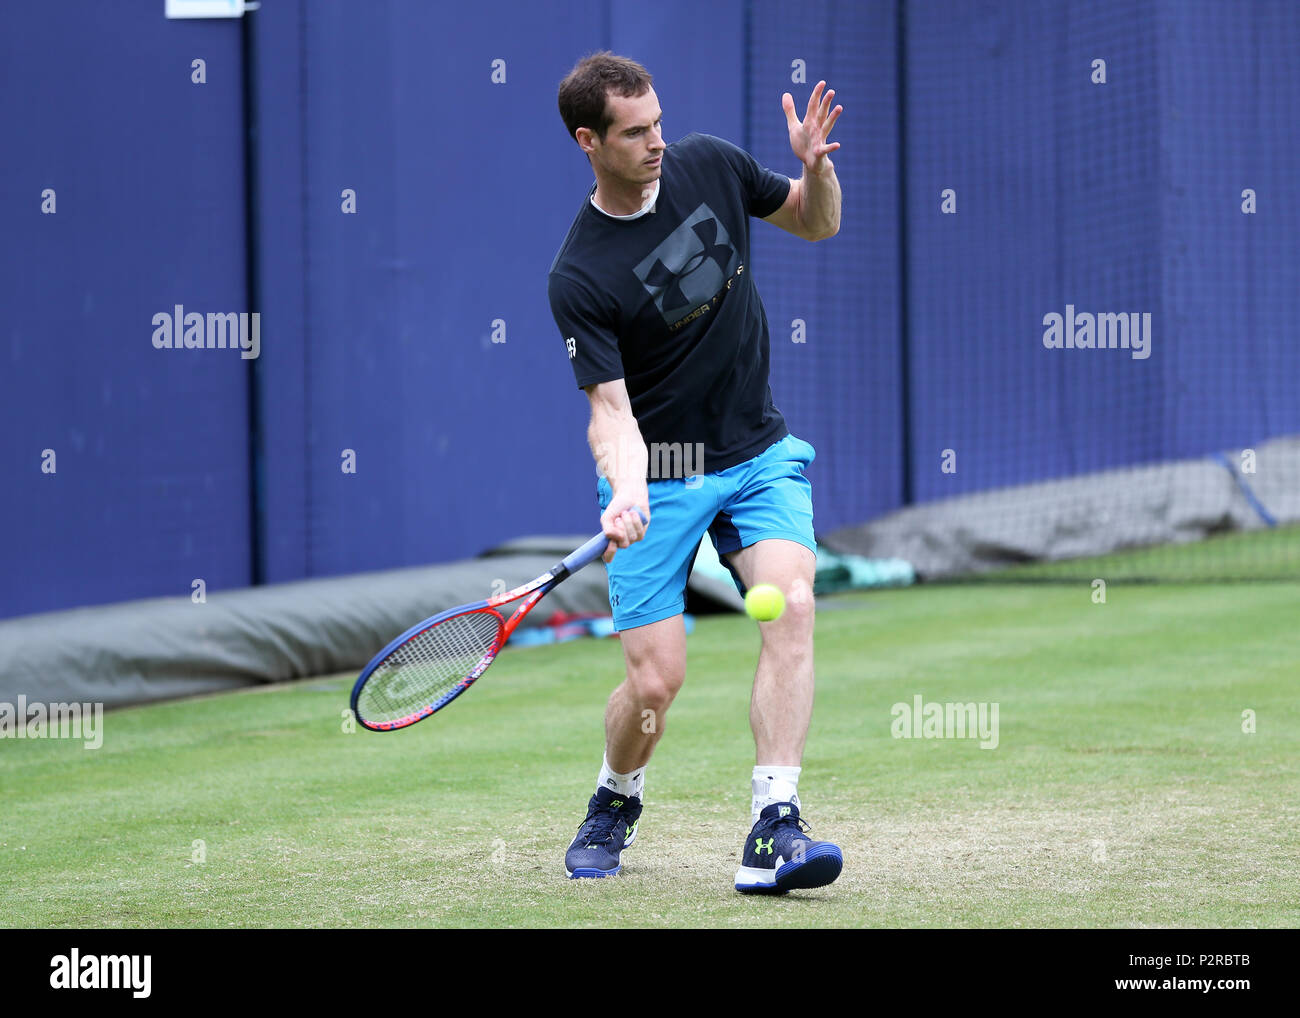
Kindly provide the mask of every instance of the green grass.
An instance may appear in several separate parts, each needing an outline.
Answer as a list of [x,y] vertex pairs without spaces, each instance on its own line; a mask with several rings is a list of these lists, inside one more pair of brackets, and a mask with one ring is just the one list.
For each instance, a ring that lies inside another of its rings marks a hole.
[[1291,525],[1253,531],[1227,533],[1180,545],[1164,544],[1105,555],[1050,562],[1035,562],[964,579],[998,582],[1090,580],[1097,577],[1108,581],[1205,582],[1211,580],[1300,580],[1300,526]]
[[[615,641],[588,641],[504,653],[481,683],[443,714],[394,735],[342,731],[350,676],[110,712],[98,751],[67,741],[0,741],[0,924],[19,927],[298,926],[1095,926],[1295,926],[1300,923],[1300,723],[1296,587],[1280,584],[1110,588],[1106,605],[1093,604],[1087,586],[945,586],[836,597],[818,602],[818,697],[800,789],[815,834],[843,845],[846,869],[834,885],[777,899],[743,898],[730,885],[748,823],[748,779],[753,760],[746,708],[759,637],[744,616],[703,618],[691,638],[689,674],[649,773],[645,813],[623,875],[606,881],[567,881],[561,859],[589,796],[600,760],[603,702],[622,672]],[[891,738],[891,704],[924,700],[999,703],[999,747],[984,751],[973,741]],[[1257,732],[1242,733],[1242,711],[1256,711]]]

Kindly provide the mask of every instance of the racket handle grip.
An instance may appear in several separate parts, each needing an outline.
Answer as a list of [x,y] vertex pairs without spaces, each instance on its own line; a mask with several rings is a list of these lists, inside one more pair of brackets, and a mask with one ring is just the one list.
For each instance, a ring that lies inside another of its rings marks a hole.
[[[602,555],[608,546],[609,542],[603,532],[596,535],[561,561],[561,566],[570,574],[583,568]],[[639,509],[635,509],[643,524],[647,522],[646,515]]]

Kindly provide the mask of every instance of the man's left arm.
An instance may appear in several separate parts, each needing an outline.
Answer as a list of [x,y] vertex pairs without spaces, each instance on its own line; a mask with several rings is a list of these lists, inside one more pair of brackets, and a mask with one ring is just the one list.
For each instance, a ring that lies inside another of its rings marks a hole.
[[802,122],[795,115],[793,97],[788,93],[782,95],[792,149],[803,165],[802,178],[791,181],[790,191],[783,205],[764,220],[810,242],[833,237],[840,230],[841,190],[829,153],[839,148],[839,143],[828,143],[826,139],[842,110],[842,106],[830,107],[835,90],[822,91],[826,86],[823,80],[814,89]]

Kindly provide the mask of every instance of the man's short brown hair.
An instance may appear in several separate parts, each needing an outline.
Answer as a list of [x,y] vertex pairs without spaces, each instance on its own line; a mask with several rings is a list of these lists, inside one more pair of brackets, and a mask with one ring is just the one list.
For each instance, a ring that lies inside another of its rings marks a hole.
[[602,141],[613,119],[607,108],[607,93],[628,97],[643,95],[652,85],[653,78],[643,66],[632,60],[606,50],[589,55],[578,62],[560,84],[558,95],[559,111],[570,134],[576,140],[576,130],[581,127],[592,129]]

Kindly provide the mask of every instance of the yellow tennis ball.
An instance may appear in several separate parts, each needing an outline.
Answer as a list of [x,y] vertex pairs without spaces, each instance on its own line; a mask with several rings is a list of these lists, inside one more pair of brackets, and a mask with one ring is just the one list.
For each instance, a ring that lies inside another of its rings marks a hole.
[[750,589],[745,596],[746,613],[756,620],[765,622],[777,619],[784,612],[785,600],[780,588],[770,584],[759,584]]

